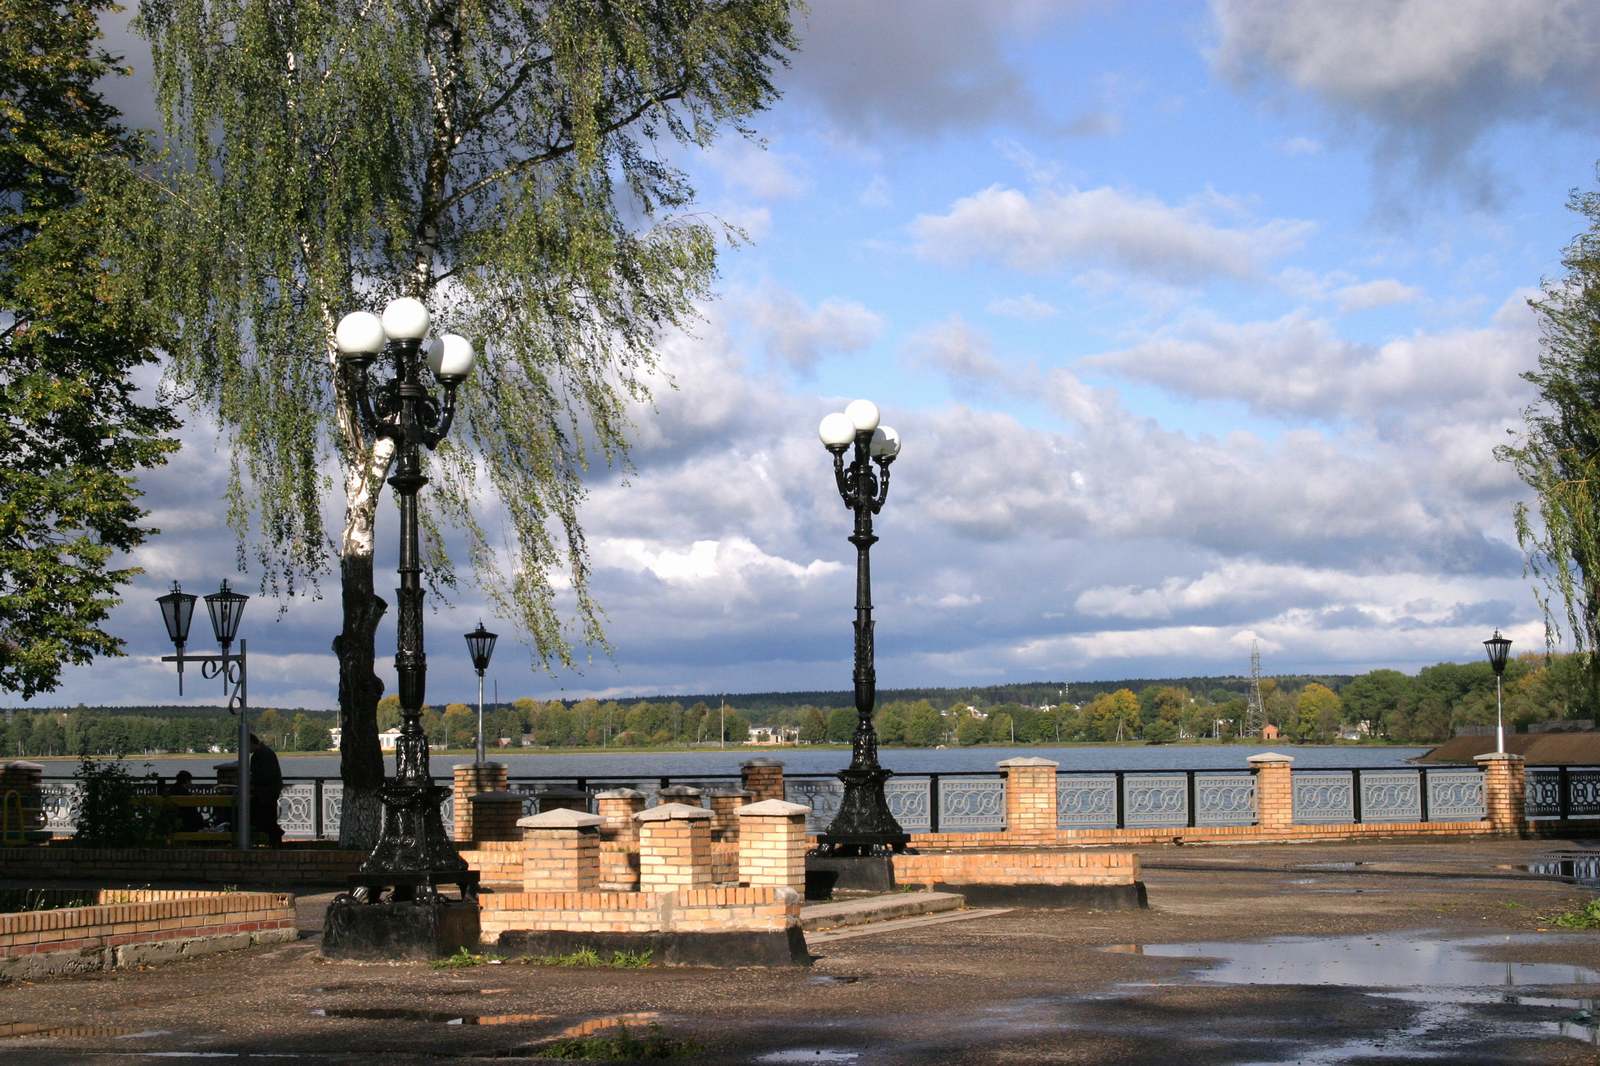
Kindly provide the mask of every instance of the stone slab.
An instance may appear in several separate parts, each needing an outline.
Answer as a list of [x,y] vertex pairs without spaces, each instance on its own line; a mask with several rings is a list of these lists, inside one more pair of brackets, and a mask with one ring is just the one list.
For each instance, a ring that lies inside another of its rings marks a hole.
[[964,897],[958,891],[919,891],[807,904],[801,910],[801,925],[808,930],[826,929],[957,910],[965,905]]
[[896,887],[892,856],[835,857],[808,855],[806,859],[806,884],[805,899],[810,900],[825,900],[831,898],[833,891],[892,892]]
[[440,899],[427,902],[390,902],[369,904],[342,897],[331,902],[325,919],[322,954],[329,958],[377,961],[392,959],[430,959],[449,956],[463,947],[476,948],[479,941],[479,910],[476,902]]
[[500,955],[562,956],[587,947],[606,957],[613,951],[637,952],[650,950],[652,962],[672,966],[721,967],[762,966],[808,966],[812,962],[801,927],[796,926],[780,931],[702,932],[676,932],[636,934],[565,931],[508,931],[491,950]]
[[1130,884],[1118,885],[986,884],[934,885],[936,891],[960,892],[971,906],[990,907],[1052,909],[1090,911],[1115,911],[1148,909],[1148,901],[1144,883],[1140,881]]

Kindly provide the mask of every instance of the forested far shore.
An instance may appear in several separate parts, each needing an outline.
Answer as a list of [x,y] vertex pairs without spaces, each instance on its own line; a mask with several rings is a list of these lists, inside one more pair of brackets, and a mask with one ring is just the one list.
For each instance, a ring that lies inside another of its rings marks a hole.
[[[1040,682],[973,688],[884,690],[874,720],[882,743],[914,746],[1129,741],[1169,742],[1183,739],[1240,737],[1248,717],[1249,678],[1223,677],[1093,682]],[[764,742],[848,743],[857,718],[848,692],[730,694],[692,700],[659,696],[620,701],[515,699],[485,707],[485,735],[493,747],[586,748],[688,747],[748,741],[756,729]],[[1261,679],[1264,716],[1286,740],[1315,743],[1340,739],[1419,743],[1437,743],[1465,727],[1492,725],[1495,719],[1495,678],[1488,663],[1440,663],[1410,675],[1383,669],[1359,675],[1281,675]],[[79,707],[12,711],[0,727],[0,749],[7,757],[134,753],[232,753],[237,720],[218,709],[192,707]],[[1509,730],[1551,720],[1596,722],[1595,698],[1579,656],[1528,653],[1508,662],[1504,678],[1505,715]],[[280,752],[330,751],[336,711],[264,708],[252,711],[252,729]],[[475,743],[477,710],[463,702],[424,708],[422,725],[435,745],[462,749]],[[379,730],[399,727],[399,699],[390,694],[379,703]]]

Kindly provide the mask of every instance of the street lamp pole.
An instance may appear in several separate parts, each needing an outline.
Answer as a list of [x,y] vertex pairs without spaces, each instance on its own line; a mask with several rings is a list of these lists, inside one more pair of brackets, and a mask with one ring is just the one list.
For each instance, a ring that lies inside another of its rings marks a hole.
[[1506,666],[1508,651],[1512,641],[1502,636],[1497,628],[1492,638],[1483,642],[1496,678],[1497,706],[1497,753],[1505,754],[1503,722],[1502,678]]
[[484,724],[484,676],[492,655],[497,638],[497,634],[487,631],[480,620],[475,630],[464,635],[478,679],[478,705],[476,761],[480,766],[486,762]]
[[179,582],[173,581],[172,590],[157,599],[168,634],[175,647],[175,655],[162,657],[162,661],[176,663],[181,696],[184,663],[199,663],[205,679],[223,678],[229,713],[238,717],[238,749],[239,761],[233,821],[239,850],[249,850],[252,845],[250,818],[250,761],[247,691],[247,642],[240,639],[238,655],[229,654],[248,596],[231,590],[225,578],[219,590],[205,597],[209,617],[221,651],[220,655],[186,655],[185,651],[196,595],[182,592]]
[[[462,337],[450,333],[424,343],[431,318],[421,301],[404,297],[389,302],[380,318],[366,311],[345,315],[335,331],[347,387],[352,388],[362,426],[373,437],[390,439],[395,447],[395,472],[388,480],[398,497],[400,516],[399,574],[396,665],[402,724],[396,747],[396,774],[379,789],[384,813],[380,839],[352,881],[354,892],[347,898],[356,903],[378,902],[386,888],[392,887],[391,902],[432,901],[440,884],[456,884],[464,897],[476,895],[477,877],[458,854],[444,829],[439,807],[449,790],[431,782],[428,740],[421,724],[426,679],[417,493],[429,480],[421,471],[421,448],[434,448],[447,433],[454,418],[457,388],[472,369],[473,346]],[[393,367],[393,377],[372,392],[367,372],[381,353]],[[424,359],[444,392],[440,401],[419,376]]]
[[[846,508],[853,512],[854,526],[849,541],[857,548],[857,566],[853,682],[858,721],[852,739],[851,765],[838,775],[845,786],[838,813],[826,831],[819,836],[816,855],[853,857],[904,851],[910,839],[888,808],[883,785],[892,774],[878,763],[877,738],[872,717],[875,701],[875,662],[869,550],[877,540],[871,521],[886,502],[890,466],[900,451],[900,437],[892,428],[880,426],[878,406],[867,400],[855,400],[843,412],[826,415],[819,427],[819,436],[833,458],[836,487]],[[847,468],[844,455],[853,448],[853,460]]]

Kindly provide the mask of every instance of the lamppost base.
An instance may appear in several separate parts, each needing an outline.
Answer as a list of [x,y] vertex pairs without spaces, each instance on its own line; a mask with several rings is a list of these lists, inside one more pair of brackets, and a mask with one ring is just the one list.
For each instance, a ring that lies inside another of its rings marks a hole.
[[890,812],[884,793],[883,783],[893,775],[892,771],[875,766],[868,768],[851,768],[840,772],[838,776],[845,786],[838,813],[826,831],[819,835],[817,845],[811,854],[819,857],[852,858],[905,852],[909,843],[909,836]]
[[480,941],[480,917],[476,899],[450,899],[435,895],[404,902],[391,901],[375,904],[360,901],[351,894],[341,894],[328,906],[321,950],[324,957],[362,960],[433,959],[451,955],[464,948],[475,951]]
[[479,877],[460,856],[444,828],[439,807],[451,790],[429,782],[386,781],[378,791],[384,810],[380,838],[369,856],[350,880],[354,900],[363,903],[426,901],[436,897],[441,886],[455,885],[463,899],[476,899]]

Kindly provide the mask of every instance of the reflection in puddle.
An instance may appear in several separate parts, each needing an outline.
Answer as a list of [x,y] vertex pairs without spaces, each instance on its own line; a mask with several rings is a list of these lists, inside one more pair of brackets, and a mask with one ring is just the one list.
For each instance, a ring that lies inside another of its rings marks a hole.
[[816,974],[805,979],[807,984],[821,985],[842,984],[854,984],[861,980],[860,976],[850,975],[838,975]]
[[1144,949],[1142,945],[1133,943],[1111,944],[1100,950],[1109,953],[1144,955]]
[[1373,863],[1365,861],[1338,861],[1333,862],[1302,864],[1296,865],[1294,869],[1307,871],[1348,872],[1372,866]]
[[1542,860],[1530,863],[1523,868],[1532,873],[1547,876],[1554,876],[1573,879],[1583,884],[1600,885],[1600,854],[1575,854],[1571,855],[1553,855]]
[[590,1036],[612,1029],[630,1026],[653,1024],[661,1018],[658,1012],[635,1012],[597,1018],[573,1025],[552,1035],[552,1039],[579,1038]]
[[[1480,957],[1485,949],[1538,942],[1538,938],[1507,936],[1442,941],[1422,935],[1275,939],[1254,943],[1200,942],[1182,944],[1112,945],[1104,951],[1207,961],[1209,968],[1194,976],[1204,983],[1236,985],[1341,986],[1370,989],[1369,995],[1416,1004],[1422,1008],[1411,1024],[1381,1042],[1357,1041],[1314,1050],[1296,1060],[1303,1063],[1340,1062],[1365,1053],[1434,1055],[1440,1034],[1474,1024],[1504,1029],[1511,1036],[1558,1036],[1600,1046],[1600,1021],[1596,1017],[1596,999],[1524,994],[1523,986],[1587,984],[1600,980],[1600,971],[1580,965],[1492,961]],[[1508,1027],[1480,1009],[1497,1006],[1570,1012],[1563,1018],[1519,1018]]]
[[860,1057],[859,1052],[830,1049],[795,1048],[771,1052],[758,1056],[755,1061],[762,1063],[840,1063],[851,1062]]
[[1341,985],[1362,987],[1471,986],[1584,983],[1600,979],[1600,973],[1588,967],[1539,963],[1508,963],[1483,960],[1476,953],[1490,947],[1532,942],[1531,938],[1503,937],[1462,940],[1439,940],[1422,938],[1362,936],[1358,937],[1284,938],[1252,943],[1207,942],[1144,945],[1142,954],[1163,957],[1201,957],[1218,961],[1200,976],[1206,982],[1228,984]]
[[13,1022],[0,1024],[0,1039],[30,1037],[69,1038],[84,1038],[107,1037],[129,1040],[151,1038],[169,1034],[168,1030],[135,1030],[125,1027],[56,1025],[45,1023]]
[[538,1013],[470,1014],[458,1012],[379,1008],[314,1008],[309,1012],[312,1016],[344,1019],[416,1021],[455,1026],[493,1026],[548,1021],[552,1016]]

